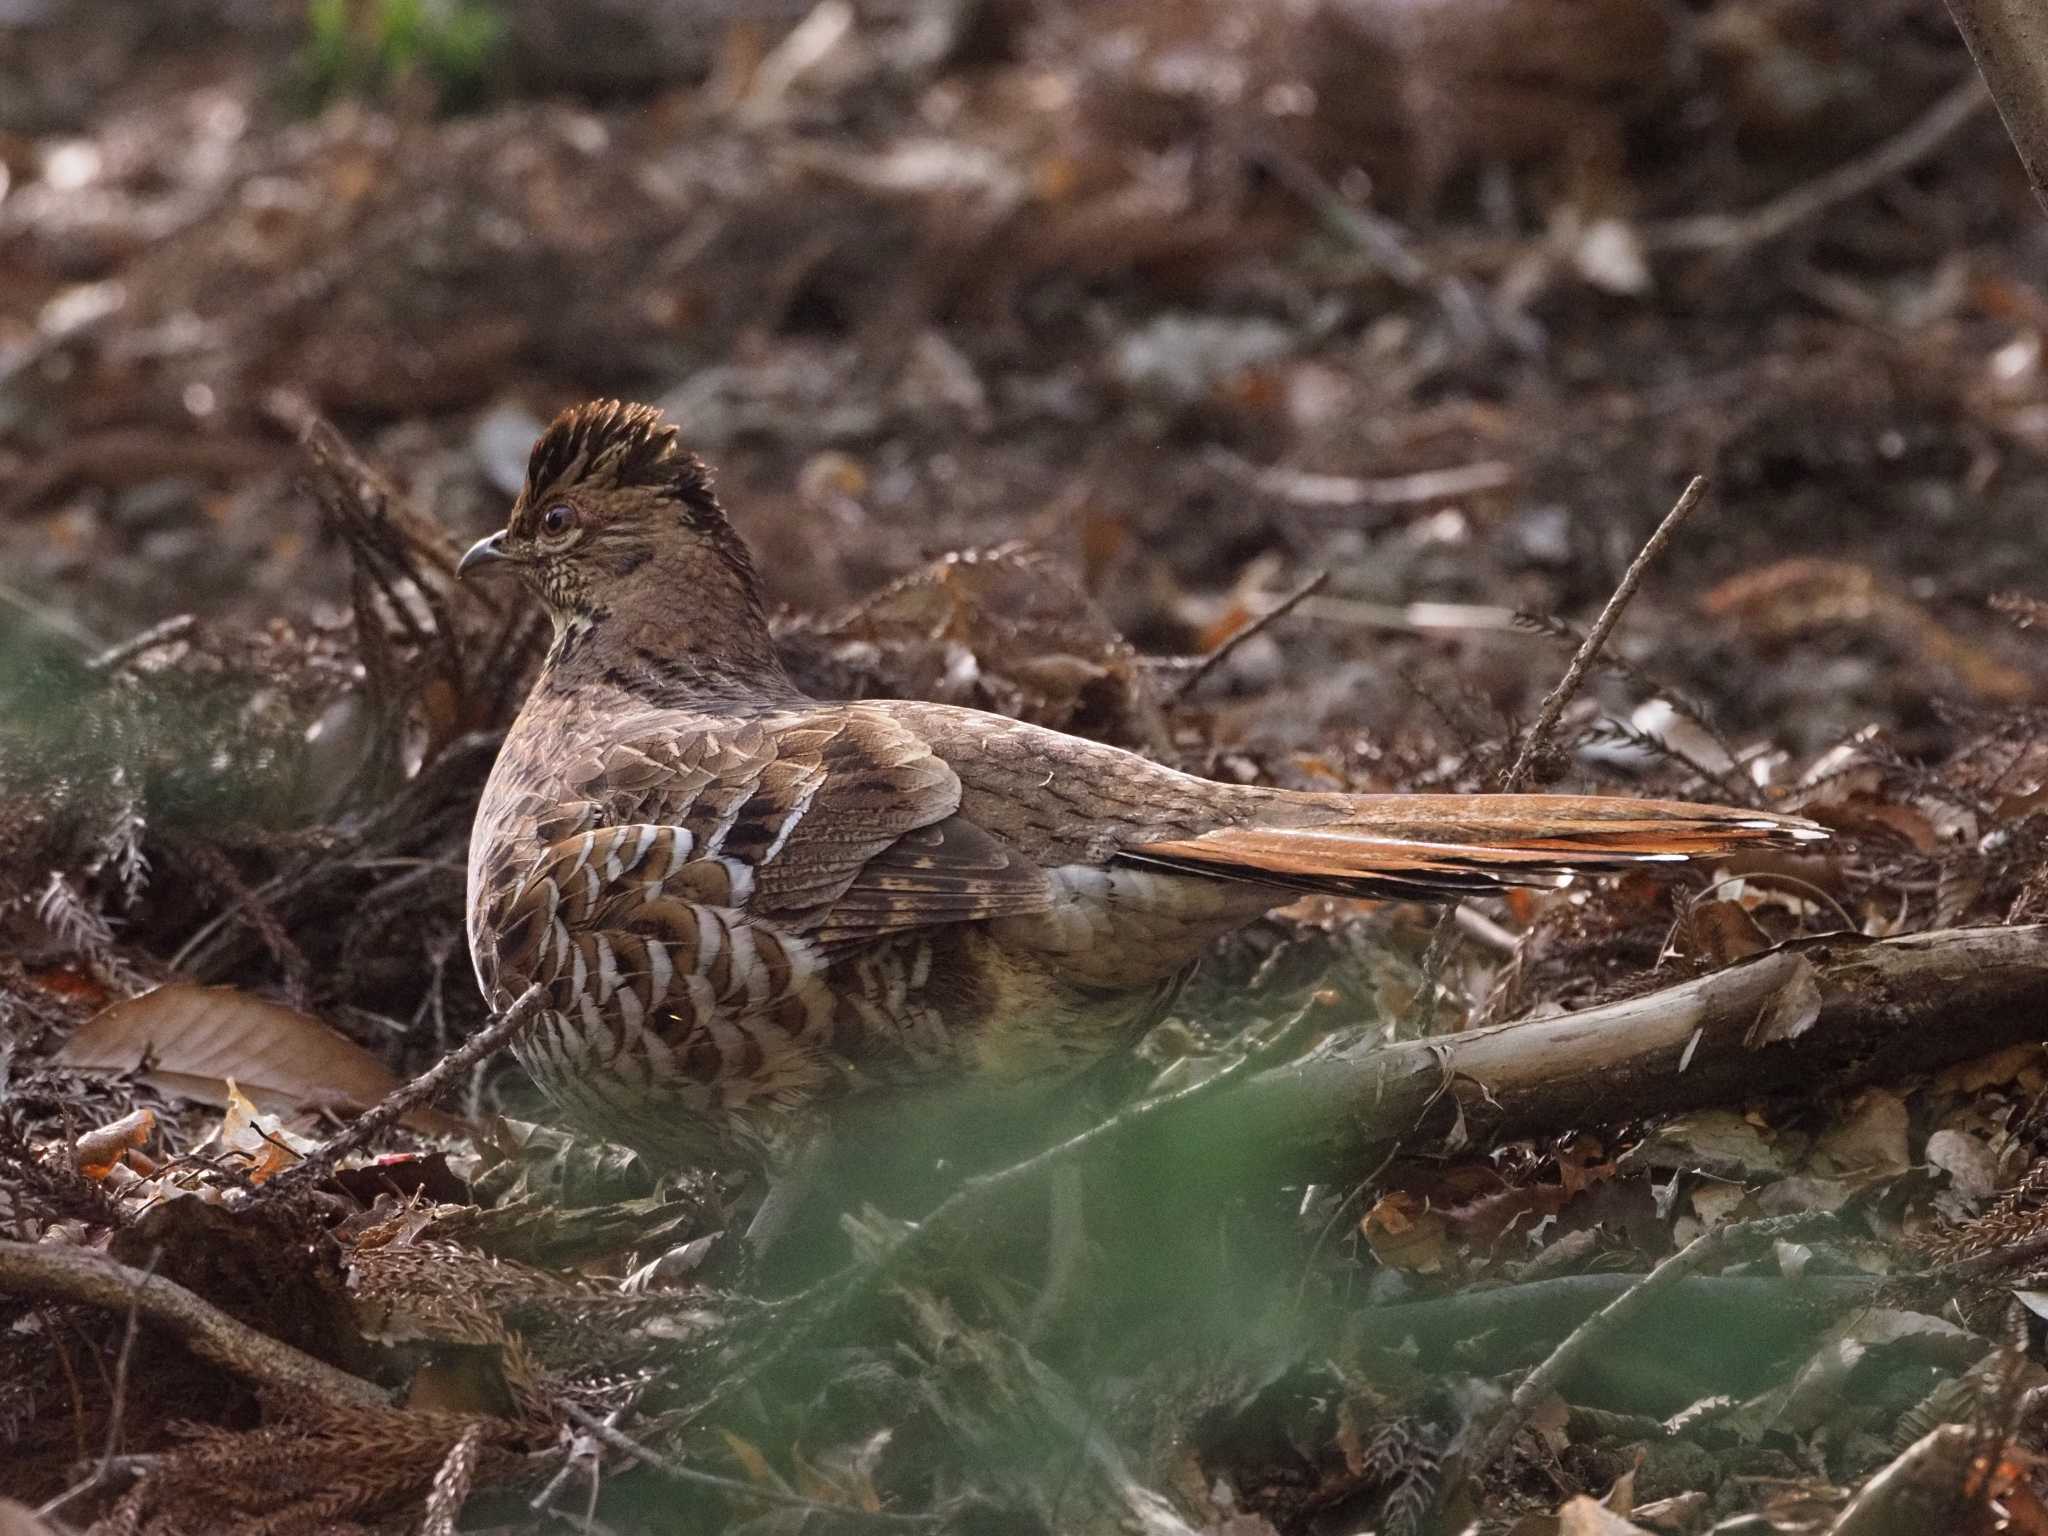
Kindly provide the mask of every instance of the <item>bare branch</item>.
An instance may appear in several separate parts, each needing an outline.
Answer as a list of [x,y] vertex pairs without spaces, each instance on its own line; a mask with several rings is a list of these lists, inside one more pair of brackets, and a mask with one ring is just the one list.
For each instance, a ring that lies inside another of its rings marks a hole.
[[117,1311],[130,1310],[171,1333],[193,1352],[257,1384],[340,1404],[385,1406],[389,1401],[378,1387],[251,1328],[174,1282],[121,1264],[103,1254],[45,1244],[0,1240],[0,1290],[40,1299],[77,1303]]

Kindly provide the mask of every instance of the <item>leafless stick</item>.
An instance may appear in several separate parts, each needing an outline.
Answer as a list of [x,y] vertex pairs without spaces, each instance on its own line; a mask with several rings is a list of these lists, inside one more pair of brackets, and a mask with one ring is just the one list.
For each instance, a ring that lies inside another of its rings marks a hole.
[[1654,1301],[1702,1267],[1734,1251],[1834,1227],[1838,1221],[1834,1214],[1812,1212],[1723,1225],[1702,1235],[1652,1269],[1641,1281],[1582,1323],[1521,1381],[1493,1424],[1480,1434],[1478,1423],[1468,1427],[1467,1438],[1477,1441],[1478,1449],[1447,1475],[1439,1494],[1439,1507],[1446,1506],[1463,1481],[1495,1463],[1508,1449],[1541,1400],[1556,1389],[1595,1349],[1642,1315]]
[[[573,1445],[564,1456],[562,1464],[540,1491],[528,1503],[528,1507],[537,1513],[549,1511],[557,1494],[575,1473],[577,1466],[577,1458]],[[609,1411],[603,1422],[609,1427],[616,1428],[620,1419],[624,1417],[630,1404],[622,1404]],[[594,1487],[597,1474],[593,1470],[592,1479]]]
[[88,670],[102,673],[120,669],[140,656],[189,637],[197,628],[198,621],[193,614],[179,614],[150,626],[142,631],[101,651],[88,662]]
[[1260,466],[1227,449],[1213,446],[1203,452],[1204,461],[1252,489],[1298,507],[1350,512],[1361,506],[1392,507],[1414,506],[1508,487],[1515,479],[1513,465],[1499,460],[1484,460],[1466,464],[1377,479],[1302,471],[1278,466]]
[[1540,350],[1540,338],[1526,322],[1516,317],[1489,313],[1467,283],[1455,275],[1436,273],[1410,249],[1406,235],[1392,220],[1352,205],[1339,195],[1310,164],[1291,154],[1267,145],[1255,151],[1256,157],[1280,185],[1318,216],[1332,234],[1358,249],[1380,274],[1404,288],[1434,299],[1454,333],[1470,344],[1498,336],[1526,354]]
[[14,609],[51,632],[62,636],[89,652],[96,652],[105,648],[106,642],[87,629],[75,619],[57,609],[45,605],[9,584],[0,583],[0,604]]
[[264,1184],[252,1200],[259,1201],[275,1197],[281,1191],[306,1185],[330,1174],[342,1156],[367,1143],[417,1106],[429,1101],[451,1082],[510,1042],[539,1012],[546,995],[543,986],[536,982],[487,1026],[408,1083],[402,1085],[305,1158]]
[[[1745,248],[1770,241],[1835,206],[1873,188],[1927,157],[1990,103],[1981,82],[1971,77],[1956,85],[1902,133],[1828,173],[1745,212],[1704,214],[1653,225],[1644,231],[1645,243],[1652,249],[1691,251]],[[2048,55],[2033,51],[2022,56],[2015,41],[2013,67],[2026,75],[2034,103],[2025,127],[2041,143],[2043,83],[2048,77]],[[2029,0],[1949,0],[1960,23],[1965,12],[2014,12],[2013,24],[2034,34],[2029,50],[2048,45],[2048,32],[2038,20],[2020,24],[2016,14],[2029,9]],[[2005,94],[2016,82],[1998,80],[1966,24],[1962,29],[1987,76],[1993,79],[2014,140],[2022,141]],[[2022,157],[2035,165],[2023,142]]]
[[36,1515],[46,1518],[84,1493],[105,1485],[113,1474],[123,1429],[130,1364],[139,1328],[139,1288],[153,1276],[162,1251],[159,1247],[152,1251],[148,1264],[137,1273],[136,1290],[131,1293],[122,1344],[117,1358],[106,1441],[100,1461],[88,1477],[39,1507]]
[[352,1405],[385,1405],[389,1401],[376,1386],[244,1325],[176,1282],[125,1266],[100,1253],[0,1239],[0,1291],[115,1310],[128,1309],[171,1332],[197,1354],[256,1383],[329,1401]]
[[1709,484],[1703,476],[1694,476],[1673,506],[1635,556],[1556,687],[1546,697],[1519,750],[1516,759],[1499,785],[1501,793],[1519,791],[1566,707],[1576,695],[1585,678],[1653,562],[1704,497]]
[[[1651,564],[1702,500],[1709,483],[1696,474],[1638,552],[1585,637],[1560,681],[1545,698],[1533,723],[1525,734],[1515,759],[1496,787],[1501,793],[1519,791],[1563,713],[1580,688]],[[1435,923],[1421,965],[1424,984],[1418,994],[1414,1010],[1419,1017],[1437,992],[1459,903],[1452,901]]]
[[651,1449],[573,1403],[561,1401],[559,1408],[600,1442],[633,1458],[670,1481],[709,1488],[739,1498],[882,1527],[930,1529],[936,1522],[933,1516],[861,1510],[851,1506],[834,1505],[779,1489],[692,1468]]
[[1328,581],[1329,573],[1324,569],[1283,598],[1271,609],[1257,616],[1230,635],[1201,658],[1180,680],[1171,697],[1174,702],[1184,699],[1198,684],[1245,642],[1283,618],[1304,600],[1320,590]]

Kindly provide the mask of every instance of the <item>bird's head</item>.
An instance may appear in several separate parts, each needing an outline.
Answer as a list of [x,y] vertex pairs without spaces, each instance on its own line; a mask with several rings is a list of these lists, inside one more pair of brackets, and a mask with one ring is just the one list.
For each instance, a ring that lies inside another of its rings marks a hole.
[[477,541],[461,559],[457,575],[511,569],[541,598],[555,623],[558,655],[602,627],[634,645],[743,660],[769,648],[765,616],[749,551],[718,503],[706,465],[679,445],[677,430],[652,407],[605,399],[575,407],[560,414],[534,444],[524,484],[503,530]]

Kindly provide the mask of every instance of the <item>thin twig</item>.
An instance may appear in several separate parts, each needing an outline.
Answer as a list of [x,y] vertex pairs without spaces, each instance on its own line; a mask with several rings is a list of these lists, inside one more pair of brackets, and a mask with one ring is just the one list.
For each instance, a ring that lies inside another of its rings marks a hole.
[[1254,150],[1254,156],[1282,187],[1308,207],[1332,234],[1361,252],[1378,272],[1400,286],[1433,299],[1454,333],[1469,346],[1500,338],[1522,353],[1533,355],[1541,350],[1541,335],[1523,318],[1489,311],[1466,282],[1456,275],[1435,272],[1410,248],[1405,232],[1389,218],[1354,206],[1337,193],[1312,166],[1298,157],[1269,145]]
[[386,1405],[387,1397],[374,1385],[251,1328],[175,1282],[125,1266],[101,1253],[0,1239],[0,1292],[94,1306],[110,1310],[130,1308],[175,1335],[192,1351],[258,1384],[348,1405]]
[[89,652],[97,652],[105,648],[107,643],[69,615],[41,603],[7,583],[0,583],[0,605],[11,607],[54,634],[60,635]]
[[692,1468],[651,1449],[576,1404],[564,1401],[558,1404],[562,1411],[600,1442],[633,1458],[669,1481],[713,1489],[740,1498],[881,1527],[927,1529],[936,1524],[936,1516],[863,1510],[852,1506],[831,1504],[780,1489]]
[[415,1078],[398,1088],[298,1163],[266,1182],[252,1199],[252,1203],[273,1198],[281,1191],[306,1185],[330,1175],[341,1157],[368,1142],[416,1107],[427,1102],[472,1067],[505,1046],[537,1016],[546,997],[545,987],[535,982],[499,1017]]
[[86,664],[89,671],[100,673],[118,670],[145,654],[191,637],[198,628],[197,616],[188,613],[174,616],[146,628],[140,632],[99,652]]
[[1181,679],[1170,697],[1173,702],[1181,701],[1204,679],[1243,644],[1284,617],[1304,600],[1320,590],[1329,580],[1329,571],[1321,570],[1300,586],[1285,596],[1273,607],[1236,630],[1198,660]]
[[1703,499],[1709,484],[1704,476],[1695,476],[1635,556],[1557,685],[1545,699],[1514,760],[1498,787],[1503,794],[1520,790],[1539,755],[1641,583],[1649,567]]
[[[1695,475],[1638,552],[1575,653],[1563,676],[1544,700],[1513,761],[1496,786],[1500,793],[1519,792],[1566,708],[1574,698],[1645,575],[1648,568],[1702,500],[1709,485],[1705,477]],[[1421,1018],[1436,996],[1459,906],[1453,899],[1437,919],[1421,963],[1423,984],[1417,994],[1413,1015]]]
[[[577,1470],[578,1461],[577,1448],[573,1443],[564,1454],[562,1464],[543,1487],[528,1503],[528,1507],[536,1513],[549,1512],[556,1496]],[[620,1419],[624,1417],[630,1404],[622,1403],[611,1410],[603,1420],[607,1426],[615,1428]],[[592,1480],[594,1486],[597,1474],[593,1469]]]
[[[1704,214],[1652,225],[1642,232],[1646,246],[1654,250],[1692,251],[1742,249],[1768,242],[1840,204],[1875,187],[1927,157],[1991,103],[1982,82],[1974,76],[1961,81],[1901,133],[1822,176],[1744,212]],[[1951,9],[1960,12],[1967,7],[1963,0],[1951,0]]]
[[1422,505],[1509,487],[1515,479],[1514,466],[1502,460],[1488,460],[1382,478],[1316,473],[1277,466],[1260,466],[1227,449],[1215,446],[1204,451],[1203,460],[1245,486],[1297,507],[1350,512],[1362,506],[1403,507]]
[[153,1276],[163,1253],[159,1246],[152,1249],[148,1262],[137,1274],[136,1289],[131,1292],[122,1344],[117,1359],[106,1438],[101,1458],[90,1475],[45,1503],[36,1512],[39,1518],[49,1519],[58,1510],[88,1492],[105,1486],[113,1476],[123,1430],[130,1365],[139,1327],[139,1295],[141,1286]]
[[1448,1472],[1439,1494],[1439,1508],[1447,1507],[1462,1482],[1491,1466],[1504,1455],[1542,1399],[1554,1391],[1596,1349],[1647,1311],[1652,1303],[1700,1268],[1737,1250],[1749,1249],[1767,1242],[1833,1228],[1839,1218],[1828,1212],[1808,1212],[1719,1226],[1697,1238],[1649,1272],[1637,1284],[1582,1323],[1522,1380],[1490,1426],[1468,1425],[1465,1438],[1479,1449]]
[[161,1245],[152,1249],[148,1261],[140,1271],[127,1313],[122,1345],[117,1359],[110,1418],[105,1448],[95,1476],[95,1482],[106,1477],[118,1452],[124,1421],[130,1365],[139,1324],[138,1298],[141,1288],[154,1274],[162,1256]]

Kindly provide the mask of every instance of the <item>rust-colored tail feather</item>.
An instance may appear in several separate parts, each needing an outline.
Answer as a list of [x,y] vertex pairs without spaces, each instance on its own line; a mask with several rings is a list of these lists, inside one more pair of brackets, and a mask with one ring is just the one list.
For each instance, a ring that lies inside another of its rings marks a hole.
[[1801,818],[1738,808],[1681,802],[1570,795],[1386,795],[1275,801],[1275,808],[1299,806],[1300,817],[1224,827],[1189,838],[1148,843],[1123,853],[1132,862],[1311,891],[1414,899],[1518,885],[1555,883],[1562,876],[1714,858],[1745,850],[1806,848],[1827,839],[1826,829]]

